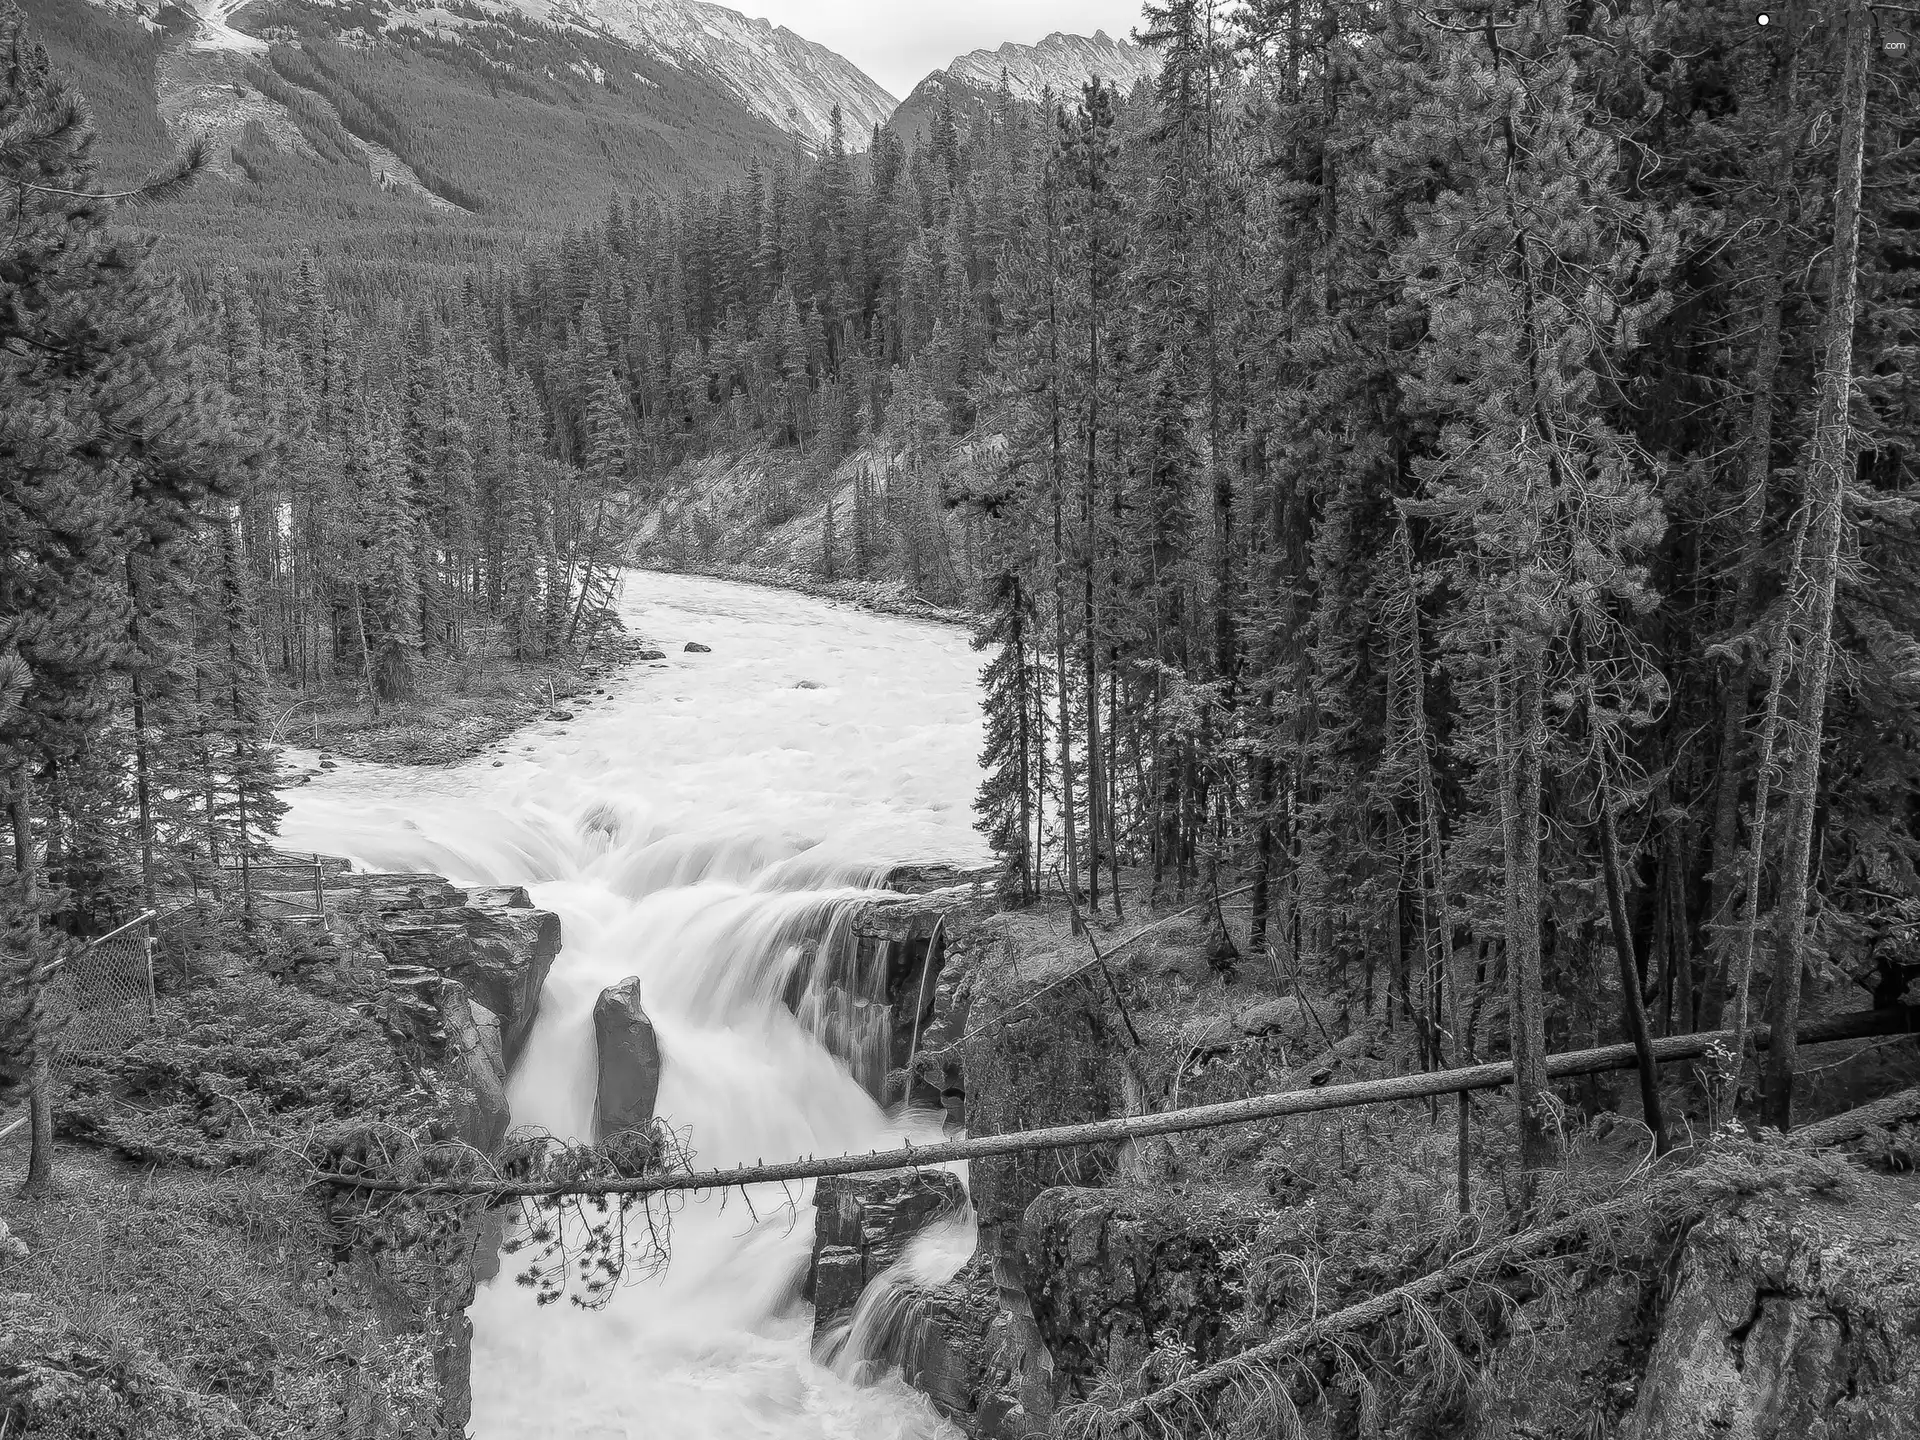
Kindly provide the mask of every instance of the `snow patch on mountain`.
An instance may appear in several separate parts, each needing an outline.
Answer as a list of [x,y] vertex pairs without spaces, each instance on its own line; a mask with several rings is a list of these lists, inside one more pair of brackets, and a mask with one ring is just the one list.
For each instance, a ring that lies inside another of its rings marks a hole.
[[1112,39],[1102,30],[1090,37],[1054,32],[1036,45],[1004,44],[997,49],[981,49],[959,57],[941,73],[948,82],[995,90],[1004,71],[1016,99],[1037,100],[1048,90],[1057,96],[1075,96],[1088,79],[1096,76],[1125,93],[1141,80],[1153,80],[1159,73],[1159,56],[1155,51],[1128,41]]
[[191,49],[206,51],[228,51],[254,55],[264,54],[269,48],[267,42],[234,29],[228,22],[250,0],[186,0],[182,7],[195,18],[195,28],[188,44]]

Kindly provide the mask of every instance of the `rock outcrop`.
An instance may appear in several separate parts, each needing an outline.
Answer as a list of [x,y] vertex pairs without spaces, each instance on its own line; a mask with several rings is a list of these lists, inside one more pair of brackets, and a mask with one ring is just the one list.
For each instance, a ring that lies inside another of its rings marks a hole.
[[507,1074],[499,1018],[472,999],[463,984],[448,979],[442,983],[440,1001],[443,1027],[451,1054],[457,1056],[470,1098],[456,1099],[453,1108],[458,1137],[471,1146],[491,1154],[509,1128],[511,1119],[506,1087]]
[[900,1258],[909,1240],[933,1222],[959,1209],[965,1202],[965,1188],[955,1175],[941,1170],[901,1170],[874,1175],[822,1178],[815,1190],[816,1226],[813,1253],[805,1292],[815,1305],[815,1341],[820,1342],[833,1327],[849,1318],[867,1284]]
[[[1096,978],[1091,983],[1069,982],[1050,993],[1047,1004],[1033,1006],[969,1041],[966,1048],[965,1116],[968,1134],[982,1136],[1102,1120],[1124,1113],[1125,1103],[1113,1058],[1125,1043]],[[1115,1174],[1119,1166],[1118,1147],[1100,1144],[1057,1153],[1027,1153],[979,1160],[970,1165],[970,1188],[983,1233],[983,1245],[996,1255],[1007,1249],[1029,1204],[1044,1191],[1060,1185],[1097,1185]]]
[[1236,1227],[1212,1210],[1198,1213],[1176,1196],[1131,1190],[1059,1188],[1042,1193],[1027,1210],[1020,1225],[1019,1252],[1034,1319],[1066,1389],[1084,1396],[1102,1369],[1118,1374],[1139,1370],[1165,1336],[1179,1340],[1203,1366],[1236,1350],[1229,1333],[1242,1311],[1241,1278],[1233,1255],[1251,1235],[1252,1226]]
[[[547,975],[562,943],[559,917],[526,904],[525,891],[509,891],[503,903],[498,890],[453,893],[454,904],[392,907],[389,894],[377,890],[368,896],[369,907],[380,911],[376,937],[394,968],[430,971],[459,982],[475,1002],[500,1019],[503,1060],[510,1068],[531,1030]],[[423,882],[406,891],[439,898],[444,893]]]
[[1901,1440],[1920,1431],[1920,1178],[1905,1176],[1872,1179],[1863,1194],[1845,1199],[1755,1202],[1736,1214],[1700,1225],[1689,1238],[1631,1416],[1620,1432],[1625,1440]]
[[596,1138],[602,1141],[624,1132],[647,1132],[653,1119],[662,1070],[662,1057],[657,1034],[643,1007],[640,979],[631,977],[600,993],[593,1011],[597,1056]]

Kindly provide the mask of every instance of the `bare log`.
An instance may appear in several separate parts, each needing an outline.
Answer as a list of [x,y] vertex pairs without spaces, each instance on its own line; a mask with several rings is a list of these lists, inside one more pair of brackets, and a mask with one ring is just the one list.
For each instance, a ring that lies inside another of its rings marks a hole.
[[[1422,1099],[1455,1092],[1497,1088],[1512,1082],[1512,1064],[1496,1062],[1473,1067],[1276,1094],[1164,1112],[854,1155],[812,1158],[724,1170],[659,1174],[617,1179],[519,1181],[475,1178],[412,1179],[381,1175],[320,1172],[314,1181],[356,1192],[505,1199],[571,1196],[634,1196],[719,1189],[933,1165],[1042,1150],[1063,1149],[1261,1122],[1303,1114]],[[1797,1038],[1802,1046],[1920,1031],[1920,1007],[1903,1007],[1842,1016],[1805,1027]],[[1634,1045],[1624,1044],[1548,1056],[1545,1071],[1550,1080],[1632,1067],[1638,1062]],[[1663,1064],[1698,1059],[1731,1042],[1730,1031],[1664,1037],[1652,1042],[1654,1057]]]

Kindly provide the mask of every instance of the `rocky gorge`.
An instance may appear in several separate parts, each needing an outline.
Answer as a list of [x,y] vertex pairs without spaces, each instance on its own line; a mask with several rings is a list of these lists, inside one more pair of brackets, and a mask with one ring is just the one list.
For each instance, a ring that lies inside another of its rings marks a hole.
[[[1459,1220],[1448,1218],[1438,1124],[1362,1113],[1297,1121],[1294,1137],[1270,1126],[1174,1139],[1153,1155],[1095,1148],[971,1161],[968,1187],[979,1246],[947,1280],[904,1281],[882,1357],[968,1435],[1000,1440],[1054,1433],[1074,1407],[1123,1387],[1165,1382],[1257,1345],[1295,1318],[1386,1287],[1399,1264],[1463,1243]],[[1920,1319],[1910,1278],[1920,1254],[1910,1121],[1876,1126],[1809,1184],[1742,1181],[1688,1219],[1669,1224],[1651,1209],[1563,1269],[1502,1280],[1494,1304],[1440,1314],[1425,1354],[1397,1360],[1401,1340],[1372,1351],[1389,1376],[1457,1364],[1458,1384],[1408,1381],[1397,1434],[1662,1439],[1912,1436]],[[1058,924],[978,905],[952,912],[912,1082],[923,1097],[940,1091],[975,1136],[1139,1113],[1143,1094],[1165,1106],[1175,1088],[1191,1103],[1387,1074],[1404,1061],[1405,1030],[1326,1012],[1252,974],[1220,975],[1208,926],[1176,924],[1113,966],[1110,990]],[[855,1285],[881,1288],[922,1234],[964,1204],[946,1172],[928,1169],[821,1182],[810,1283],[821,1346],[855,1306]],[[1320,1359],[1296,1371],[1305,1434],[1339,1436],[1358,1423],[1352,1372]],[[1608,1170],[1628,1132],[1593,1137],[1586,1163]],[[1837,1070],[1874,1057],[1858,1046],[1825,1061]],[[1610,1107],[1631,1113],[1631,1095],[1612,1089]],[[1045,1005],[1021,1000],[1051,985]]]

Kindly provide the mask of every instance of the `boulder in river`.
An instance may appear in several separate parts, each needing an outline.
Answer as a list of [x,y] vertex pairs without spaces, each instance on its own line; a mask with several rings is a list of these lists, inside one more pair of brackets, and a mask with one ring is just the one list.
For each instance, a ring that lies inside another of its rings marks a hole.
[[629,978],[601,992],[593,1011],[597,1056],[598,1085],[595,1118],[595,1137],[601,1141],[625,1132],[645,1132],[653,1120],[663,1061],[656,1032],[642,1005],[640,979]]
[[684,648],[686,653],[704,654],[711,653],[711,647],[695,642],[688,642]]

